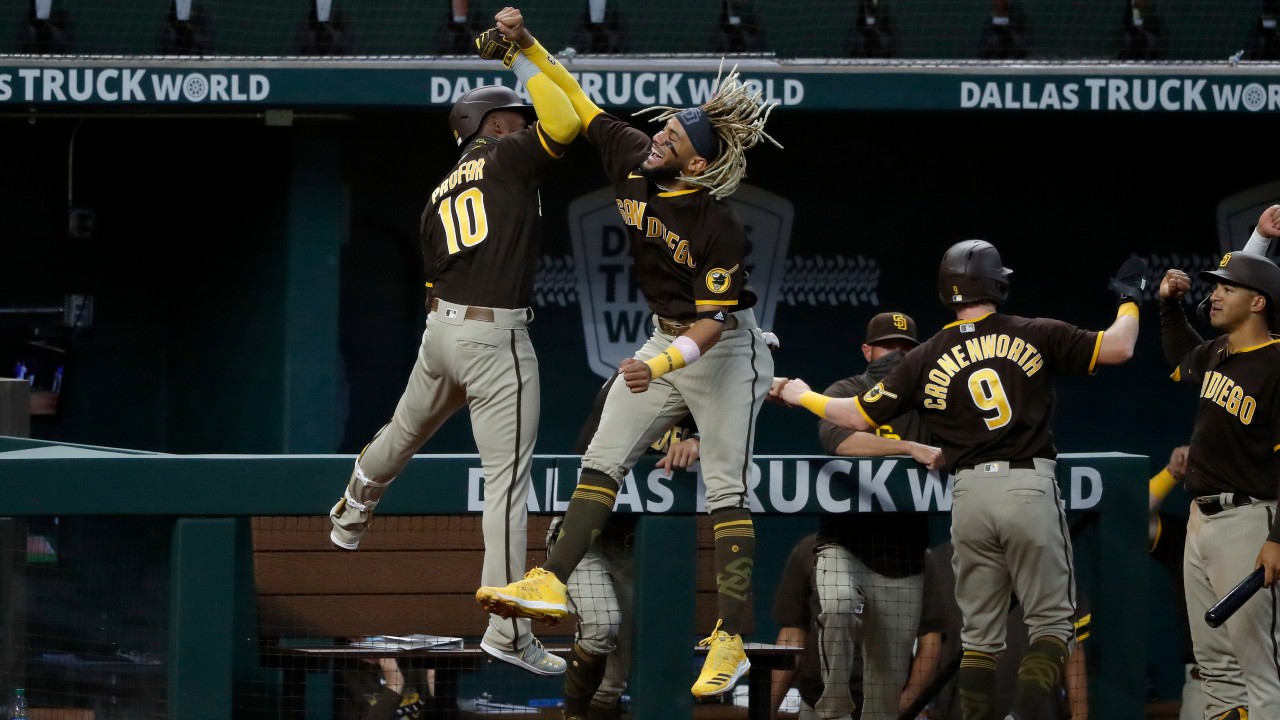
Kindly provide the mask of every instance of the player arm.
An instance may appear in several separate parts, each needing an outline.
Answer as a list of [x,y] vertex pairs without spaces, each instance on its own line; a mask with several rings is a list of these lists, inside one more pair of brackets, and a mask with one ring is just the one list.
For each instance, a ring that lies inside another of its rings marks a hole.
[[520,47],[522,55],[526,58],[552,81],[567,97],[579,119],[581,128],[585,130],[591,121],[603,111],[588,98],[581,87],[568,71],[538,42],[525,25],[522,13],[517,9],[508,7],[499,12],[496,17],[498,29],[505,38],[515,43]]
[[1181,301],[1177,299],[1168,301],[1161,299],[1160,305],[1161,344],[1166,360],[1176,369],[1189,352],[1204,342],[1190,325]]
[[592,120],[603,112],[586,94],[570,73],[538,41],[534,40],[528,48],[522,47],[522,53],[528,58],[564,92],[580,121],[583,131],[587,128]]
[[940,632],[933,631],[920,634],[917,639],[917,651],[911,663],[909,676],[900,696],[899,703],[899,713],[905,712],[917,699],[934,678],[941,664],[942,636]]
[[1111,326],[1101,333],[1098,342],[1096,354],[1096,365],[1115,365],[1123,363],[1132,358],[1139,331],[1138,310],[1136,303],[1129,302],[1121,305]]
[[[798,671],[794,668],[789,669],[773,670],[771,678],[771,718],[776,719],[783,700],[794,683]],[[780,628],[775,644],[783,646],[802,648],[807,640],[808,634],[807,628],[784,626]]]
[[1272,205],[1263,212],[1250,238],[1244,247],[1243,252],[1265,256],[1268,251],[1272,238],[1280,234],[1280,205]]
[[779,388],[776,394],[783,402],[794,407],[802,407],[837,426],[857,431],[874,430],[877,426],[865,414],[858,403],[858,398],[832,398],[826,395],[812,391],[803,380],[797,379],[775,378],[775,388]]
[[[538,116],[538,129],[540,136],[544,135],[562,146],[570,144],[576,137],[581,127],[581,122],[565,93],[544,74],[534,68],[534,72],[527,78],[523,77],[533,105]],[[534,67],[526,59],[523,63],[518,60],[512,68]],[[552,150],[544,141],[544,146],[554,155],[560,155]],[[516,75],[520,75],[522,71],[518,70]]]

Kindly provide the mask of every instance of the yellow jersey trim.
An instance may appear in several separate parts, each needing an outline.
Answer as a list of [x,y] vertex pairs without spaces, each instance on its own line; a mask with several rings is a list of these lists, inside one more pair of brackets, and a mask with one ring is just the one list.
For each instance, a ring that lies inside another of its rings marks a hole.
[[862,406],[860,398],[855,396],[853,399],[856,409],[869,424],[873,429],[877,429],[881,426],[869,417]]
[[714,529],[718,530],[722,528],[726,528],[732,526],[751,526],[753,522],[749,519],[744,520],[728,521],[721,523],[715,524]]
[[696,305],[729,306],[733,306],[738,304],[738,300],[730,300],[726,301],[718,300],[705,300],[695,299],[694,304]]
[[541,122],[537,122],[535,125],[536,134],[542,146],[550,156],[556,159],[560,159],[563,157],[563,153],[556,153],[550,146],[547,141],[551,139],[545,134]]
[[692,189],[673,191],[667,191],[658,193],[658,197],[674,197],[682,195],[700,192],[703,188],[692,188]]
[[428,281],[429,282],[425,282],[425,287],[429,287],[428,288],[434,287],[434,284],[433,283]]
[[1181,378],[1180,372],[1180,368],[1175,368],[1173,372],[1170,374],[1170,378],[1175,382],[1180,382]]
[[1246,353],[1280,342],[1280,339],[1274,338],[1263,343],[1257,345],[1244,348],[1237,350],[1231,351],[1231,354]]
[[947,329],[968,323],[976,323],[985,319],[995,313],[989,312],[977,318],[969,319],[957,320],[944,326],[943,329]]
[[1094,374],[1097,369],[1097,363],[1100,352],[1102,341],[1106,331],[1099,331],[1095,342],[1095,346],[1090,361],[1088,368],[1088,374]]

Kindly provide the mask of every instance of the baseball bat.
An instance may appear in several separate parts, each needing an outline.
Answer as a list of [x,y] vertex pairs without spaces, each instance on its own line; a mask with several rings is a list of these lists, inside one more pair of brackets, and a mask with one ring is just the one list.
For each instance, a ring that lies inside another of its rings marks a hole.
[[1205,614],[1205,622],[1211,627],[1217,628],[1225,622],[1262,587],[1264,580],[1264,568],[1259,567],[1247,576],[1212,606]]

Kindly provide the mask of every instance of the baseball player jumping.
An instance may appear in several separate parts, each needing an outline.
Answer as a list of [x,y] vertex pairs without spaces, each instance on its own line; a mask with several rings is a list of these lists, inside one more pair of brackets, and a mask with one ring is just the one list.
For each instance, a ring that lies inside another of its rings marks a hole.
[[[539,251],[539,185],[581,127],[566,94],[527,60],[511,65],[528,88],[534,107],[525,106],[514,92],[502,86],[480,87],[465,94],[453,105],[449,124],[462,151],[460,159],[433,190],[421,222],[421,237],[431,304],[419,355],[393,417],[360,454],[343,496],[331,511],[331,541],[338,547],[355,551],[388,485],[421,447],[452,414],[467,405],[484,475],[483,529],[485,544],[482,583],[502,584],[522,576],[525,570],[527,535],[527,501],[540,406],[538,362],[527,330],[533,315],[530,306]],[[490,655],[540,675],[563,674],[566,662],[547,652],[531,634],[528,620],[506,620],[494,615],[480,645]],[[537,122],[529,125],[530,111],[537,109]]]
[[[1184,586],[1193,647],[1205,697],[1204,717],[1222,720],[1280,717],[1280,623],[1274,586],[1280,574],[1280,520],[1276,514],[1280,458],[1280,342],[1271,334],[1280,330],[1280,268],[1261,255],[1239,252],[1225,254],[1218,268],[1200,273],[1201,279],[1215,284],[1209,299],[1209,323],[1224,335],[1204,343],[1188,322],[1180,299],[1190,290],[1190,279],[1182,270],[1168,269],[1159,289],[1163,348],[1175,381],[1196,384],[1199,396],[1184,478],[1185,487],[1193,497],[1183,560]],[[1249,599],[1222,627],[1211,628],[1202,620],[1207,609],[1245,576],[1259,566],[1265,568],[1264,586],[1273,589]]]
[[939,274],[940,299],[955,311],[956,320],[909,354],[883,381],[854,398],[834,399],[814,392],[801,380],[776,379],[772,392],[788,404],[802,406],[842,427],[870,430],[914,408],[941,446],[947,466],[955,476],[951,534],[955,550],[956,596],[965,621],[961,635],[964,652],[958,681],[965,720],[994,718],[997,656],[1005,649],[1006,617],[1011,590],[1022,601],[1031,644],[1019,668],[1014,708],[1008,717],[1018,720],[1032,719],[1058,681],[1074,640],[1075,587],[1069,534],[1056,480],[1056,451],[1050,426],[1056,402],[1053,380],[1056,375],[1093,373],[1098,366],[1126,362],[1132,355],[1138,333],[1138,304],[1146,263],[1135,258],[1125,262],[1113,284],[1121,300],[1116,319],[1105,332],[1087,331],[1057,320],[1004,315],[996,310],[1007,299],[1010,274],[994,245],[978,239],[955,243],[943,256]]
[[563,531],[545,567],[535,569],[521,582],[479,588],[476,599],[493,613],[554,619],[566,614],[565,580],[580,562],[592,538],[609,519],[622,481],[638,457],[680,417],[690,412],[701,431],[701,466],[706,488],[706,505],[714,521],[719,622],[704,643],[710,647],[703,669],[691,692],[700,698],[728,692],[749,667],[739,632],[742,610],[750,592],[755,539],[746,490],[757,415],[771,384],[773,361],[751,309],[757,297],[747,284],[745,230],[724,198],[733,193],[746,170],[745,151],[769,137],[763,129],[771,108],[730,72],[707,103],[689,109],[655,108],[664,127],[652,137],[596,107],[566,70],[530,34],[519,11],[508,7],[497,16],[499,32],[567,92],[588,138],[599,150],[628,233],[640,287],[654,315],[655,330],[646,345],[620,365],[621,379],[610,389],[598,428],[584,456],[581,475],[565,517]]

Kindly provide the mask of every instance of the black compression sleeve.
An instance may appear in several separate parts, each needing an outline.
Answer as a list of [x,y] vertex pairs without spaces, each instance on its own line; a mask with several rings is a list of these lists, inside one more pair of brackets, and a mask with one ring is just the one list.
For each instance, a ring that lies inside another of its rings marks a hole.
[[1168,301],[1161,299],[1159,303],[1160,309],[1161,338],[1162,346],[1166,359],[1172,367],[1178,367],[1182,360],[1190,350],[1201,344],[1203,340],[1190,325],[1181,301],[1179,300]]

